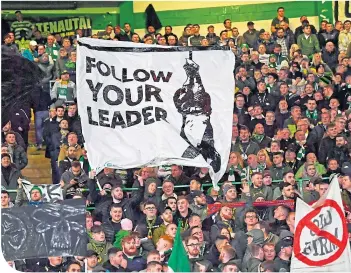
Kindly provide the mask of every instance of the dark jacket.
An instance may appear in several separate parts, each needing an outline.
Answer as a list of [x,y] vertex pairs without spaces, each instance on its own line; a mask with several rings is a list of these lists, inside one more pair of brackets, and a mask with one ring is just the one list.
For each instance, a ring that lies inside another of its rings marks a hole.
[[[268,94],[268,92],[263,93],[265,94],[256,94],[251,97],[250,104],[254,106],[255,105],[260,105],[265,112],[270,111],[275,111],[276,105],[274,96],[270,94]],[[261,97],[261,100],[258,98]]]
[[[1,175],[1,185],[6,189],[10,189],[12,190],[17,189],[18,185],[17,180],[21,177],[21,173],[20,172],[14,165],[10,165],[9,167],[10,169],[9,176],[8,180],[6,180],[2,172]],[[11,200],[14,201],[16,196],[16,193],[10,193]]]
[[328,150],[327,159],[329,159],[333,158],[337,160],[339,164],[339,166],[342,166],[344,162],[348,162],[351,160],[349,155],[349,151],[348,151],[347,147],[337,147],[337,146],[333,149]]
[[46,148],[45,155],[46,158],[50,158],[50,152],[52,149],[51,144],[52,146],[52,141],[51,137],[52,135],[60,130],[59,125],[59,124],[56,117],[52,118],[54,119],[47,118],[44,122],[43,129],[43,138],[46,144]]
[[122,180],[118,174],[114,173],[110,175],[106,175],[102,170],[97,176],[97,178],[102,188],[105,184],[109,183],[109,184],[113,185],[111,186],[122,185]]
[[60,176],[66,171],[70,169],[71,168],[71,164],[74,159],[73,160],[67,157],[65,159],[59,162],[59,172]]
[[[169,179],[173,182],[175,186],[178,185],[189,185],[190,181],[190,179],[191,178],[187,177],[183,172],[180,177],[176,178],[171,175],[166,178]],[[182,191],[186,191],[186,188],[175,188],[174,191],[176,194],[182,192]]]
[[102,227],[104,231],[105,235],[106,241],[112,243],[114,242],[116,233],[121,229],[121,225],[119,221],[119,223],[115,223],[110,219],[102,223]]
[[275,113],[276,123],[277,127],[280,129],[284,128],[284,124],[285,120],[289,118],[291,114],[290,113],[289,111],[285,113],[282,114],[280,111],[278,111]]
[[259,36],[259,32],[255,29],[253,29],[251,33],[248,29],[243,35],[243,37],[248,45],[249,45],[250,49],[251,47],[252,49],[257,42]]
[[[120,203],[123,209],[123,218],[128,218],[134,222],[135,224],[136,220],[134,216],[135,212],[134,212],[136,208],[140,205],[140,203],[142,200],[144,192],[144,187],[140,187],[137,194],[131,197],[130,199],[124,198]],[[113,202],[112,197],[108,197],[104,202],[99,204],[96,208],[94,212],[94,215],[99,219],[103,221],[107,221],[109,219],[110,215],[110,208]]]
[[3,44],[1,47],[2,54],[3,53],[8,53],[16,55],[20,55],[19,51],[16,45],[17,44]]
[[322,58],[325,63],[335,72],[336,67],[338,64],[338,57],[339,53],[337,49],[335,48],[332,52],[328,52],[324,47],[322,50]]
[[123,272],[127,271],[125,269],[121,267],[117,267],[113,266],[109,260],[107,261],[103,264],[103,268],[106,270],[109,270],[106,272]]
[[327,136],[323,138],[320,144],[319,150],[318,153],[318,160],[320,163],[325,165],[327,163],[327,159],[328,151],[329,151],[335,148],[336,144],[335,143],[335,139],[333,139],[328,136]]
[[127,267],[125,271],[129,272],[133,272],[134,271],[138,272],[145,269],[146,267],[146,260],[141,256],[135,256],[131,259],[129,258],[124,254],[123,253],[124,259],[128,260],[127,261]]
[[17,169],[21,170],[25,168],[27,166],[28,162],[27,154],[26,153],[22,146],[17,145],[19,144],[14,144],[13,147],[13,155],[12,159],[14,164],[16,165]]
[[336,47],[338,47],[338,42],[339,32],[335,29],[334,28],[331,32],[327,32],[325,31],[318,34],[318,38],[321,49],[323,47],[325,47],[326,43],[330,41],[333,42]]
[[261,142],[260,142],[256,139],[253,137],[250,139],[254,142],[258,144],[260,149],[264,149],[268,147],[269,147],[269,146],[271,142],[272,141],[270,137],[268,137],[265,135]]
[[78,142],[80,145],[84,143],[84,138],[82,133],[82,129],[80,116],[79,116],[77,112],[75,115],[71,117],[66,114],[65,114],[64,118],[68,120],[69,130],[70,132],[74,132],[76,133],[78,138]]
[[[27,147],[26,146],[24,141],[22,137],[18,132],[14,132],[15,136],[16,143],[24,149],[26,150]],[[3,143],[5,140],[5,134],[6,133],[2,132],[1,137],[1,142]]]

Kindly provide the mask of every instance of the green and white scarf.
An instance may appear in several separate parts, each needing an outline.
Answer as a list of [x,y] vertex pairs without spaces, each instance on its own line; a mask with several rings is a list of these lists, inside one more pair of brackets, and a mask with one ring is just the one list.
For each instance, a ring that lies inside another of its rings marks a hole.
[[297,154],[296,158],[299,162],[300,161],[305,157],[306,150],[303,145],[302,145]]
[[318,118],[318,113],[316,109],[311,113],[309,110],[306,110],[306,117],[310,119],[317,120]]

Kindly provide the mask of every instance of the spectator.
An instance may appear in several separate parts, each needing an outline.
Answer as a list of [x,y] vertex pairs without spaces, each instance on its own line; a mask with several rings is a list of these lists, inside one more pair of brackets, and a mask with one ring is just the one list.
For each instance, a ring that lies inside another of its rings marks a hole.
[[341,31],[339,35],[338,42],[339,47],[339,51],[347,51],[348,46],[351,42],[351,22],[350,20],[346,20],[344,23],[344,30]]
[[271,27],[271,32],[274,33],[276,32],[276,29],[280,27],[280,23],[283,21],[284,22],[289,23],[289,19],[286,17],[285,16],[285,9],[283,7],[279,7],[277,10],[277,17],[272,20]]
[[97,264],[99,265],[103,265],[108,259],[108,253],[107,255],[108,250],[112,248],[112,247],[111,243],[107,242],[106,243],[105,234],[101,226],[93,226],[91,229],[92,235],[92,239],[90,239],[88,245],[87,244],[88,251],[91,250],[95,251],[97,255]]
[[214,26],[210,25],[210,27],[209,25],[207,29],[208,31],[208,35],[207,33],[206,37],[209,42],[209,45],[216,45],[218,43],[219,39],[219,38],[214,31]]
[[322,49],[322,58],[329,67],[334,71],[336,70],[336,67],[338,63],[338,57],[339,53],[337,49],[334,45],[333,42],[330,41],[326,43],[325,48]]
[[8,151],[10,155],[10,157],[18,170],[22,170],[23,169],[27,166],[28,162],[27,154],[26,153],[24,149],[16,143],[16,137],[14,131],[10,131],[6,134],[5,138],[5,142],[8,148]]
[[309,21],[308,21],[306,16],[304,15],[300,17],[300,20],[301,26],[297,27],[295,30],[295,41],[297,41],[298,36],[302,34],[303,34],[303,27],[306,25],[310,25],[311,29],[311,33],[313,34],[317,34],[316,28],[312,25],[309,24]]
[[53,104],[55,107],[60,106],[61,106],[68,101],[68,102],[73,100],[76,99],[76,87],[74,82],[70,81],[70,76],[69,71],[65,70],[61,72],[61,79],[58,81],[56,81],[50,92],[51,100]]
[[303,31],[304,33],[298,36],[297,43],[300,49],[302,54],[308,56],[308,57],[313,54],[319,52],[320,50],[319,42],[316,35],[315,34],[311,34],[311,28],[308,24],[303,26]]
[[194,31],[193,35],[189,37],[188,44],[190,46],[200,46],[201,44],[201,40],[205,38],[204,36],[200,35],[200,26],[198,24],[194,24],[193,27]]
[[232,38],[232,23],[230,19],[225,19],[223,23],[224,27],[224,32],[225,30],[227,34],[227,38]]
[[332,42],[337,49],[338,47],[339,31],[337,31],[334,27],[332,23],[328,22],[326,25],[326,30],[323,32],[319,34],[319,43],[321,48],[323,48],[325,47],[327,42]]
[[254,46],[257,42],[258,38],[258,32],[254,27],[254,23],[251,21],[247,23],[248,30],[243,34],[243,38],[249,46],[250,48],[254,48]]
[[23,57],[29,60],[34,62],[37,58],[38,54],[36,50],[37,46],[37,42],[35,41],[30,41],[29,46],[29,48],[24,50],[22,54]]
[[239,31],[238,28],[234,27],[233,29],[232,27],[232,37],[230,38],[233,38],[235,42],[235,46],[236,44],[239,48],[240,47],[244,44],[246,43],[243,37],[239,35]]
[[18,54],[20,54],[16,45],[16,44],[13,43],[11,39],[11,35],[9,33],[4,36],[4,43],[1,47],[1,49],[3,53],[6,52],[10,54],[20,55]]

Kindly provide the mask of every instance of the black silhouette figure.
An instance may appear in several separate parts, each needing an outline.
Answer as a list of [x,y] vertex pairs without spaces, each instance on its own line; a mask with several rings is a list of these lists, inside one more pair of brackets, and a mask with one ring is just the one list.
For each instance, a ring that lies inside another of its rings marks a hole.
[[181,113],[183,117],[183,123],[180,136],[190,145],[183,153],[182,157],[187,158],[194,158],[201,154],[204,158],[213,168],[214,172],[219,172],[221,165],[221,157],[214,147],[213,130],[210,120],[210,116],[212,112],[211,105],[211,96],[205,91],[199,71],[200,66],[192,60],[192,52],[189,52],[189,57],[183,67],[187,75],[187,79],[181,88],[176,91],[173,98],[176,107],[179,113]]

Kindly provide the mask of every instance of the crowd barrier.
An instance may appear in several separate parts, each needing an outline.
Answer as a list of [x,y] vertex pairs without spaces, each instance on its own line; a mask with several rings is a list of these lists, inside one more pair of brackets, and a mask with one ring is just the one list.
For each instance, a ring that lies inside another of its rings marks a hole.
[[[311,179],[306,178],[304,179],[300,179],[296,180],[299,189],[301,193],[302,195],[303,193],[302,189],[303,187],[303,183],[304,181],[308,181]],[[130,192],[138,190],[140,188],[123,188],[124,191]],[[178,188],[188,188],[191,186],[189,185],[176,185],[173,187]],[[202,184],[202,189],[205,187],[211,187],[214,185],[211,183],[204,183],[206,184]],[[7,191],[10,193],[16,193],[18,189],[8,189]],[[88,206],[86,209],[90,211],[95,209],[95,206]],[[232,185],[241,185],[241,182],[234,181],[230,183],[234,184]],[[283,182],[283,180],[273,180],[272,183],[278,183]],[[275,205],[279,204],[275,201],[264,201],[272,203],[271,205]],[[87,192],[90,190],[88,189],[82,189],[82,192]],[[321,179],[325,180],[329,180],[329,178],[328,177],[324,177]],[[225,183],[218,183],[219,187]],[[238,206],[242,206],[245,204],[239,204],[238,202]],[[259,203],[261,206],[265,203]],[[253,204],[255,207],[255,203],[257,203],[258,202],[254,202]],[[162,189],[162,186],[157,188]],[[97,191],[99,191],[99,188],[97,188]]]

